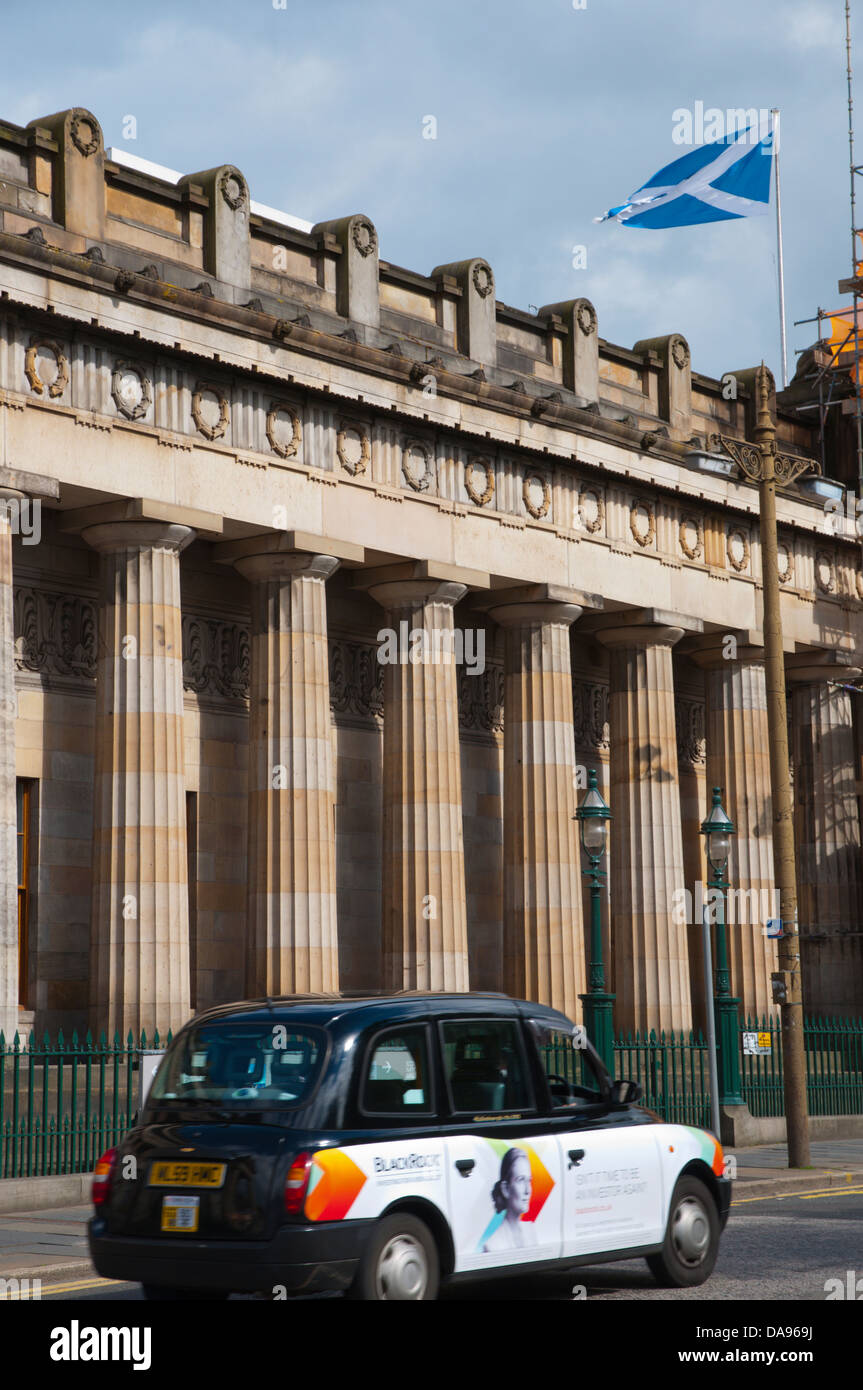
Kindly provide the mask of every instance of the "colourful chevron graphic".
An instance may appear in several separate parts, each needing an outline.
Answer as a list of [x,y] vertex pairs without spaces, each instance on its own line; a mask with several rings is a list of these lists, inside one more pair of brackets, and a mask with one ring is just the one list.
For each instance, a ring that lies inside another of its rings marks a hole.
[[537,1219],[554,1186],[554,1181],[536,1151],[525,1143],[513,1144],[497,1140],[485,1139],[500,1160],[511,1147],[521,1148],[528,1156],[531,1170],[532,1190],[530,1205],[522,1220],[532,1222]]
[[366,1181],[366,1176],[348,1155],[338,1149],[317,1151],[314,1155],[308,1194],[305,1201],[305,1215],[313,1221],[342,1219],[349,1211]]
[[709,1165],[716,1176],[721,1177],[724,1171],[724,1155],[721,1145],[712,1134],[700,1129],[690,1126],[684,1126],[698,1141],[702,1159]]

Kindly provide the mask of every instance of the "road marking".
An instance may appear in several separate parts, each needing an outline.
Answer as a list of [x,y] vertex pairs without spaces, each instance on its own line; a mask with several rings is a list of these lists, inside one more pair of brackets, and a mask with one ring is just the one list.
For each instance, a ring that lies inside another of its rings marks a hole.
[[[57,1293],[65,1293],[122,1283],[123,1281],[96,1278],[69,1282],[62,1284],[47,1284],[40,1290],[40,1298]],[[3,1295],[0,1301],[12,1301],[24,1299],[34,1299],[33,1290],[29,1289],[24,1292],[8,1292]]]
[[772,1200],[783,1200],[790,1197],[811,1198],[817,1198],[829,1196],[854,1195],[863,1195],[863,1187],[847,1187],[837,1186],[832,1188],[806,1192],[785,1192],[756,1197],[734,1199],[732,1203],[733,1206],[754,1202]]

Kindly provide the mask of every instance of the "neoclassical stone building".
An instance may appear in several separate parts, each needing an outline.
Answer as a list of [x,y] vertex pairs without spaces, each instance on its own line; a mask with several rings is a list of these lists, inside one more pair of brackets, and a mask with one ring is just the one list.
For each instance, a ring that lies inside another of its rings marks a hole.
[[[618,1027],[684,1027],[700,1017],[699,929],[681,907],[705,877],[699,826],[716,782],[737,827],[730,877],[752,900],[773,887],[756,489],[720,457],[711,435],[752,436],[752,370],[727,383],[696,374],[678,333],[620,348],[600,338],[594,306],[579,298],[526,313],[496,301],[493,270],[479,257],[417,273],[382,261],[375,226],[360,214],[309,226],[253,203],[243,173],[230,165],[180,177],[105,148],[96,117],[76,109],[0,130],[0,479],[6,515],[0,540],[3,899],[0,914],[0,1027],[171,1027],[199,1008],[250,993],[385,987],[499,988],[555,1003],[577,1017],[586,985],[583,868],[573,816],[587,767],[595,765],[613,812],[606,933]],[[825,527],[822,497],[798,485],[780,495],[780,560],[792,712],[807,1010],[844,1013],[863,1009],[855,657],[861,634],[861,555],[850,527]],[[730,930],[734,989],[749,1012],[768,1010],[775,949],[758,914]],[[814,453],[810,419],[777,402],[783,450]],[[394,633],[405,660],[379,661],[382,629]],[[411,661],[404,636],[421,633],[435,659]]]

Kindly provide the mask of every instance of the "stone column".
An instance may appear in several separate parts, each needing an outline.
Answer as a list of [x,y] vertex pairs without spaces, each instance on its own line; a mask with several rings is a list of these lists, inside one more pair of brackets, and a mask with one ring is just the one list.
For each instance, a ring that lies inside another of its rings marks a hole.
[[577,826],[573,819],[576,808],[574,728],[569,628],[583,610],[571,602],[534,600],[490,607],[490,616],[505,629],[504,752],[504,988],[514,996],[551,1005],[573,1018],[579,1010],[578,996],[586,989],[585,951]]
[[384,662],[384,816],[382,945],[385,988],[468,991],[469,983],[457,685],[453,609],[466,591],[465,584],[428,577],[370,584],[369,592],[385,608],[392,641],[378,650]]
[[17,804],[16,799],[15,728],[17,702],[15,687],[12,540],[13,527],[7,502],[21,504],[25,494],[3,486],[0,490],[0,869],[2,873],[2,897],[0,901],[0,1029],[10,1044],[17,1030],[19,995],[18,934]]
[[84,528],[82,535],[101,555],[102,594],[97,684],[92,923],[90,957],[90,1026],[119,1033],[176,1029],[189,1018],[189,942],[184,757],[180,552],[195,538],[193,529],[185,525],[143,521],[98,524]]
[[685,886],[677,755],[672,649],[683,634],[683,628],[657,624],[622,627],[597,632],[598,639],[610,649],[611,777],[609,802],[614,818],[611,823],[612,929],[615,963],[613,989],[617,996],[615,1023],[616,1029],[688,1029],[691,1025],[689,964],[683,890]]
[[334,804],[335,790],[331,744],[326,599],[326,581],[339,565],[336,556],[306,553],[262,553],[235,560],[237,568],[251,583],[252,617],[250,701],[247,991],[251,996],[337,991],[338,985]]
[[792,701],[795,825],[804,1006],[807,1015],[858,1015],[860,1011],[860,982],[863,977],[863,896],[861,892],[861,833],[856,792],[852,701],[856,697],[840,683],[860,676],[859,669],[820,664],[803,656],[788,659],[787,676],[793,687]]
[[[773,1012],[771,973],[777,969],[776,942],[766,936],[767,921],[775,915],[771,793],[764,652],[761,646],[737,645],[729,659],[721,640],[692,653],[693,660],[706,671],[707,787],[721,786],[724,807],[735,827],[727,872],[730,887],[726,905],[726,933],[731,974],[731,994],[741,999],[741,1015],[757,1017]],[[711,809],[706,802],[701,818]]]

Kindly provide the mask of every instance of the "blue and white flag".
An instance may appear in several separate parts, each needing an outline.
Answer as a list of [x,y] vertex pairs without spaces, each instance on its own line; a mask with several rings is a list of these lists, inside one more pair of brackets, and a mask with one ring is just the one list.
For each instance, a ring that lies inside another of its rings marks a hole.
[[774,123],[772,113],[765,113],[758,125],[734,132],[722,140],[701,145],[666,166],[647,181],[623,204],[610,210],[596,222],[614,219],[626,226],[659,229],[762,215],[768,213],[774,148]]

